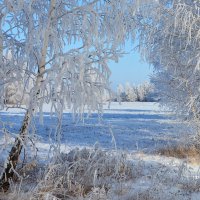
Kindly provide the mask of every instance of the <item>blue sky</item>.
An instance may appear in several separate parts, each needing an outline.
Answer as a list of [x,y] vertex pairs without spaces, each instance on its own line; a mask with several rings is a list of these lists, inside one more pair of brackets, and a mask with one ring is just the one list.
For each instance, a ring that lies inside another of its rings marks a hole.
[[[153,73],[153,67],[151,66],[147,63],[141,60],[141,57],[139,53],[135,51],[133,51],[130,53],[123,56],[125,57],[120,58],[118,63],[116,63],[112,61],[109,64],[112,74],[110,79],[111,83],[111,87],[114,89],[116,89],[117,85],[121,83],[121,84],[125,84],[127,82],[137,85],[145,81],[147,81],[149,80],[149,76]],[[128,49],[126,48],[125,48],[126,50]]]

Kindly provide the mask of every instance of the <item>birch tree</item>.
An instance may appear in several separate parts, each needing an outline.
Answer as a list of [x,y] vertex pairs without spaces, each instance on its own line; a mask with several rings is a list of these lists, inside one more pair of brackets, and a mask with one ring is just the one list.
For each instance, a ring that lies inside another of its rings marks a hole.
[[146,59],[153,64],[156,73],[153,79],[155,87],[160,94],[162,105],[169,107],[178,114],[178,117],[183,120],[187,120],[194,129],[195,127],[196,134],[195,141],[191,141],[198,144],[197,145],[199,149],[200,117],[200,98],[199,94],[200,84],[199,74],[200,58],[200,1],[184,0],[179,1],[158,1],[158,5],[154,4],[149,12],[149,16],[151,16],[151,20],[144,20],[145,13],[140,15],[140,49]]
[[137,101],[138,99],[137,91],[136,90],[133,86],[134,85],[131,85],[128,81],[125,85],[125,91],[126,97],[126,101],[131,102]]
[[[199,80],[200,52],[200,28],[199,24],[200,20],[200,5],[199,1],[182,0],[173,2],[167,1],[162,4],[158,10],[159,14],[159,18],[154,15],[153,20],[156,24],[149,24],[149,29],[145,37],[146,45],[145,43],[147,57],[154,66],[157,72],[153,80],[158,91],[161,95],[163,104],[173,109],[182,119],[186,119],[199,126],[200,119],[199,116],[199,98],[200,100],[199,92],[200,78]],[[168,2],[168,7],[166,3],[166,2]],[[151,44],[147,40],[152,42]]]
[[[80,1],[76,0],[71,1],[55,0],[48,1],[44,0],[32,0],[28,1],[22,0],[5,0],[0,3],[1,21],[0,39],[1,51],[1,87],[1,95],[0,99],[2,108],[6,107],[5,100],[5,85],[18,81],[23,82],[23,94],[28,94],[30,99],[26,107],[26,113],[21,128],[7,159],[0,183],[0,187],[5,191],[9,188],[9,180],[12,179],[23,145],[27,138],[30,131],[29,127],[33,117],[38,111],[42,113],[43,103],[51,103],[52,107],[52,112],[57,112],[60,124],[62,120],[62,111],[66,105],[78,116],[86,110],[102,110],[102,97],[105,90],[109,90],[109,81],[110,71],[107,65],[108,60],[117,60],[120,54],[120,50],[128,36],[135,37],[134,29],[136,25],[132,16],[136,11],[136,1],[119,0],[115,1],[97,0],[84,0]],[[15,106],[20,107],[20,102]],[[8,54],[12,54],[9,59]]]

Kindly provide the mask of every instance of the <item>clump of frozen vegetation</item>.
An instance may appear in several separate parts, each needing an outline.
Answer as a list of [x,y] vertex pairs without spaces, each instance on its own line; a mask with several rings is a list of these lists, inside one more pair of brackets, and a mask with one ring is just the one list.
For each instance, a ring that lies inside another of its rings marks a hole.
[[[92,192],[94,188],[98,188],[103,190],[107,193],[112,186],[116,182],[121,182],[129,180],[133,177],[133,173],[131,163],[127,163],[124,154],[118,155],[118,156],[114,153],[105,152],[99,149],[89,150],[85,149],[81,150],[75,149],[67,154],[61,154],[49,167],[45,174],[45,177],[41,181],[37,187],[36,191],[37,195],[42,195],[43,191],[47,191],[47,193],[50,189],[49,194],[60,197],[61,198],[67,196],[77,196],[83,197],[87,195]],[[46,193],[43,194],[46,195]]]
[[[178,200],[188,200],[194,197],[200,195],[199,191],[200,183],[198,170],[192,171],[186,162],[180,162],[173,160],[167,162],[163,162],[163,159],[156,163],[143,160],[140,157],[129,160],[126,155],[122,153],[113,151],[103,151],[98,148],[94,149],[75,149],[66,154],[57,154],[45,168],[38,169],[34,172],[37,177],[33,183],[33,179],[28,178],[21,184],[20,182],[11,184],[11,192],[4,197],[3,193],[0,199],[13,200],[34,200],[38,199],[42,200],[46,199],[51,200],[66,200],[68,199],[79,200],[145,200],[171,199]],[[29,187],[23,187],[28,183],[29,183]],[[32,172],[27,172],[30,176]]]

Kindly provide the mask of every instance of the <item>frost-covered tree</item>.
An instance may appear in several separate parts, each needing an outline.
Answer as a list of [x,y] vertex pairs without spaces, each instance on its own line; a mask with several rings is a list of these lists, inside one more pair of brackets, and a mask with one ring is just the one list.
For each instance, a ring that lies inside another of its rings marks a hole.
[[137,89],[132,86],[128,81],[125,86],[126,101],[131,102],[137,101],[138,100]]
[[117,87],[117,101],[119,102],[123,101],[123,100],[125,97],[124,88],[122,84],[119,84]]
[[146,95],[145,89],[142,84],[137,87],[138,100],[142,102],[145,100],[145,93]]
[[140,84],[137,88],[138,100],[141,101],[148,101],[148,94],[149,96],[151,92],[152,94],[153,89],[152,85],[150,83],[146,82],[142,83],[144,84]]
[[[120,98],[121,101],[131,102],[140,101],[147,101],[150,99],[147,98],[151,95],[153,95],[153,87],[151,83],[145,82],[137,86],[131,85],[128,81],[123,88],[123,85],[119,84],[117,88],[117,93]],[[153,97],[151,97],[150,101],[151,100],[152,100]]]
[[188,67],[187,73],[185,72],[183,68],[178,68],[174,71],[170,70],[163,70],[159,72],[156,73],[152,78],[152,82],[154,83],[156,92],[159,94],[160,100],[161,105],[166,106],[170,108],[181,118],[179,119],[190,121],[194,126],[194,122],[197,127],[199,127],[200,117],[200,101],[199,90],[200,72],[198,71],[194,72],[190,69]]
[[[23,93],[29,95],[29,101],[25,108],[26,112],[21,128],[5,164],[5,169],[2,175],[0,183],[0,187],[6,190],[9,186],[9,180],[12,179],[24,141],[28,138],[30,124],[34,116],[38,111],[42,113],[43,103],[51,103],[53,112],[57,111],[57,116],[59,116],[59,122],[61,122],[63,107],[68,106],[75,113],[79,115],[87,109],[91,111],[97,109],[102,110],[102,98],[104,91],[109,89],[109,79],[110,73],[107,63],[109,59],[117,60],[120,53],[120,47],[124,44],[127,37],[135,38],[135,31],[136,23],[133,17],[137,11],[139,1],[129,0],[115,0],[110,1],[104,0],[75,0],[71,1],[53,0],[32,0],[28,1],[22,0],[5,0],[0,2],[0,78],[0,94],[1,109],[7,106],[5,101],[6,89],[6,85],[18,84],[22,83]],[[17,107],[21,106],[20,101],[17,101]],[[8,60],[8,54],[12,55]]]
[[[196,128],[197,137],[195,137],[195,143],[198,143],[199,148],[200,118],[200,98],[199,94],[200,86],[200,42],[200,1],[187,0],[165,1],[159,1],[158,5],[154,4],[149,12],[149,16],[151,16],[151,20],[144,20],[145,14],[141,13],[140,20],[141,27],[140,42],[140,49],[148,61],[153,64],[156,72],[156,74],[152,81],[154,81],[156,90],[160,93],[162,104],[171,108],[181,119],[189,121],[192,126]],[[155,9],[157,13],[155,16]]]
[[141,48],[149,62],[153,64],[157,72],[154,81],[157,91],[161,93],[162,103],[170,107],[183,118],[191,120],[197,124],[199,124],[199,85],[200,81],[199,77],[200,55],[200,36],[199,32],[200,28],[200,1],[183,0],[178,1],[160,1],[158,5],[153,8],[160,14],[156,16],[153,10],[149,14],[153,20],[149,21],[139,21],[144,25],[142,29],[142,33],[140,36]]

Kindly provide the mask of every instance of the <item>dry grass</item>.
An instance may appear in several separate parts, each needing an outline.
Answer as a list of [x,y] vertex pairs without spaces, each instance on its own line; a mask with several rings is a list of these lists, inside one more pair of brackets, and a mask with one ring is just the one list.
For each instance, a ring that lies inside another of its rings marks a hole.
[[190,163],[194,165],[199,165],[200,161],[200,149],[196,148],[196,147],[192,145],[190,146],[175,146],[161,149],[157,152],[161,155],[163,155],[169,157],[173,157],[181,159],[185,159],[188,163]]
[[[191,199],[191,193],[198,193],[200,186],[200,179],[193,179],[193,177],[186,177],[186,171],[189,170],[184,164],[170,166],[162,164],[155,164],[143,161],[143,158],[133,161],[127,160],[126,155],[119,153],[107,151],[107,152],[100,149],[95,149],[91,150],[85,149],[80,150],[75,149],[67,154],[58,154],[49,165],[44,165],[40,166],[39,163],[31,162],[24,166],[19,172],[19,174],[25,176],[21,185],[18,179],[12,186],[9,192],[5,194],[0,193],[0,200],[151,200],[173,200],[187,200]],[[171,156],[181,158],[187,158],[189,154],[192,158],[195,155],[199,155],[196,149],[177,148],[173,148],[163,149],[160,153],[166,156]],[[195,171],[194,175],[198,175]]]
[[[132,163],[126,161],[126,157],[124,154],[116,155],[110,152],[106,152],[99,149],[89,150],[85,149],[81,150],[75,149],[67,154],[62,154],[52,160],[51,164],[42,169],[42,177],[37,176],[38,168],[29,170],[25,169],[28,178],[24,182],[30,185],[30,181],[33,181],[32,173],[37,177],[34,182],[37,182],[37,186],[32,190],[31,195],[31,200],[42,199],[62,199],[60,200],[66,199],[82,197],[82,199],[90,195],[99,195],[95,192],[97,188],[101,191],[105,191],[105,194],[102,196],[106,196],[108,191],[112,185],[119,182],[123,182],[133,178],[135,175],[133,168]],[[24,183],[22,187],[24,189]],[[9,200],[13,199],[9,197]]]

